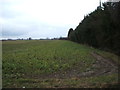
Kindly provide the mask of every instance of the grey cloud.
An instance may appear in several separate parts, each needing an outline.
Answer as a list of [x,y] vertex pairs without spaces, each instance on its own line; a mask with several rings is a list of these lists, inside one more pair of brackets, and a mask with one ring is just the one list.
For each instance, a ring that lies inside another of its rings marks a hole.
[[2,37],[8,37],[12,38],[13,37],[22,38],[31,37],[35,38],[50,37],[55,37],[66,36],[67,31],[69,28],[69,26],[62,26],[62,27],[55,25],[51,25],[46,23],[40,22],[42,21],[37,20],[25,15],[21,15],[25,13],[22,13],[18,12],[11,8],[11,4],[9,3],[3,3],[2,6],[3,7],[2,14],[2,18],[6,21],[3,25],[2,33]]
[[13,37],[11,36],[18,36],[19,38],[19,36],[27,34],[28,33],[24,30],[20,31],[22,30],[16,30],[16,28],[11,29],[13,28],[4,28],[2,31],[2,36],[4,37],[9,36]]
[[10,18],[15,18],[21,15],[21,13],[12,11],[8,9],[1,12],[3,13],[1,14],[2,18],[10,19],[8,18],[12,19]]
[[2,7],[1,11],[2,15],[1,13],[2,18],[8,18],[6,19],[10,18],[14,18],[18,16],[23,15],[18,11],[14,11],[14,8],[13,10],[12,5],[15,5],[15,3],[12,3],[8,1],[9,2],[7,2],[3,0],[0,2],[1,9]]
[[21,24],[21,27],[19,24],[19,26],[11,22],[12,23],[7,23],[2,25],[2,35],[3,37],[12,36],[10,37],[15,36],[19,36],[24,35],[29,32],[26,30],[28,28],[24,28]]
[[64,36],[65,38],[67,35],[67,33],[69,29],[69,27],[59,27],[53,26],[55,27],[51,26],[46,26],[48,27],[41,27],[40,29],[40,26],[38,30],[29,32],[29,35],[26,36],[30,36],[36,38],[40,38],[44,37],[44,38],[48,37],[51,38]]
[[6,25],[3,27],[2,34],[3,37],[8,37],[6,36],[12,37],[16,37],[23,38],[26,37],[24,38],[28,37],[39,38],[45,37],[43,38],[48,37],[55,37],[66,36],[66,35],[68,31],[69,27],[65,27],[51,26],[46,24],[40,23],[42,24],[38,23],[40,24],[34,22],[34,25],[31,21],[31,25],[30,23],[25,25],[27,26],[26,27],[22,27],[22,25],[18,27],[13,25]]
[[16,31],[18,32],[12,31],[3,30],[2,33],[3,38],[4,37],[9,36],[18,36],[18,37],[22,35],[26,35],[25,34],[24,32],[20,32]]

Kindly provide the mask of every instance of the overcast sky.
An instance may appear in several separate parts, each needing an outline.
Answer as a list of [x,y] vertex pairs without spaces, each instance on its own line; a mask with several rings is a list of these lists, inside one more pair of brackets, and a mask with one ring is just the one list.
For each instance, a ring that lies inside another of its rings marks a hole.
[[[39,39],[40,38],[47,38],[62,37],[66,37],[69,29],[71,28],[75,29],[76,27],[83,18],[84,16],[96,9],[99,4],[99,0],[0,0],[0,26],[1,24],[0,28],[2,31],[2,36],[0,36],[0,38],[26,38],[30,37]],[[103,2],[107,0],[101,0]]]

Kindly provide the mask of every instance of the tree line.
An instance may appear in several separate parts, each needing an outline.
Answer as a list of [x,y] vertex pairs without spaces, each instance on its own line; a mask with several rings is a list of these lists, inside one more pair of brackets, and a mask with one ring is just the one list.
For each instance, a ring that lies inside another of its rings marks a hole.
[[75,29],[74,31],[71,27],[69,30],[68,35],[68,39],[75,42],[85,44],[92,46],[96,48],[98,48],[110,51],[115,53],[119,55],[120,55],[120,19],[119,21],[120,15],[120,2],[106,2],[102,4],[102,7],[101,5],[97,7],[97,9],[92,12],[84,17],[84,18]]

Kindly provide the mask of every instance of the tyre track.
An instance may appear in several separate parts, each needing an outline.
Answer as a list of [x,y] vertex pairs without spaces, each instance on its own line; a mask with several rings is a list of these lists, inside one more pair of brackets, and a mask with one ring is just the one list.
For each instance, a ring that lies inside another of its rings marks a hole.
[[118,73],[118,64],[109,59],[107,59],[103,57],[95,52],[91,52],[90,54],[96,59],[95,63],[93,63],[92,68],[94,69],[87,70],[84,72],[80,72],[81,67],[81,63],[79,66],[80,67],[75,68],[73,67],[74,68],[69,70],[57,72],[56,73],[48,74],[40,75],[32,76],[32,78],[40,78],[38,79],[42,78],[40,79],[55,78],[60,79],[71,78],[75,77],[78,78],[87,77],[91,77],[105,75],[109,75],[113,73]]

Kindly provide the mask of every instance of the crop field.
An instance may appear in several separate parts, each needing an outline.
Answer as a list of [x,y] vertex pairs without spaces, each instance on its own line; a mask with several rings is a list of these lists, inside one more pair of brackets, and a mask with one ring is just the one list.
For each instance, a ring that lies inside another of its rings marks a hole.
[[75,43],[70,41],[62,40],[18,40],[14,41],[3,41],[2,44],[2,76],[3,88],[79,88],[83,87],[81,88],[108,87],[117,87],[116,85],[118,82],[118,74],[117,70],[118,68],[116,63],[118,63],[118,58],[119,57],[114,54],[99,50],[88,46]]

